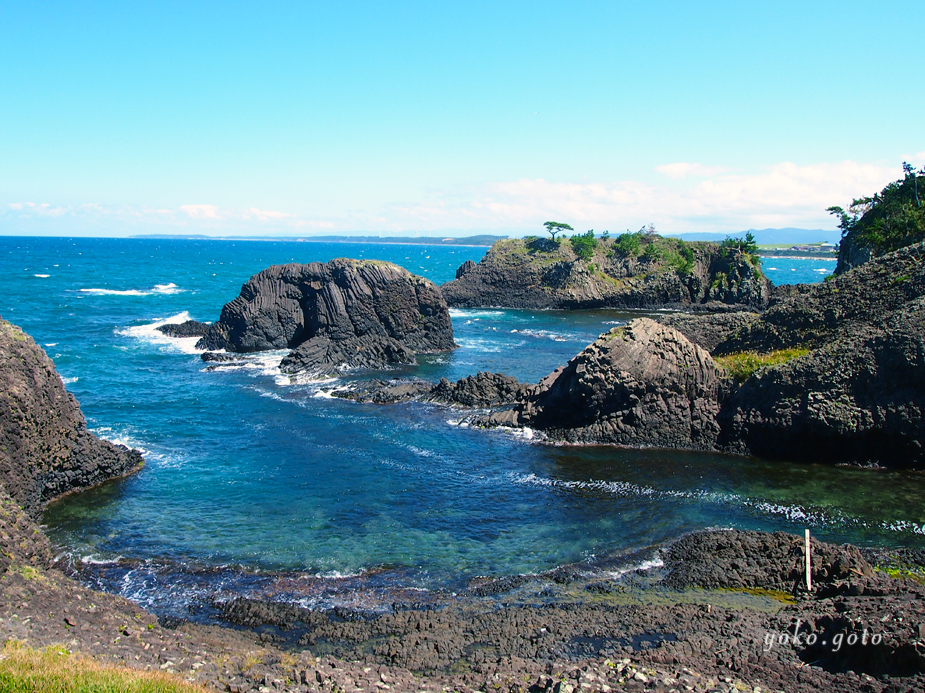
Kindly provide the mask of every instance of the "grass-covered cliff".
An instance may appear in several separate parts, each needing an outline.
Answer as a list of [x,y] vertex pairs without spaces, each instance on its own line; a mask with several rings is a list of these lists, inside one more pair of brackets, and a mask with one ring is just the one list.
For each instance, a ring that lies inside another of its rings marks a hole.
[[729,306],[764,308],[769,301],[771,284],[761,272],[758,257],[744,251],[735,244],[691,243],[641,232],[610,237],[595,237],[590,233],[556,240],[531,237],[496,242],[479,264],[469,262],[459,268],[456,280],[444,284],[441,289],[450,307],[571,308],[647,308],[667,306],[722,309]]

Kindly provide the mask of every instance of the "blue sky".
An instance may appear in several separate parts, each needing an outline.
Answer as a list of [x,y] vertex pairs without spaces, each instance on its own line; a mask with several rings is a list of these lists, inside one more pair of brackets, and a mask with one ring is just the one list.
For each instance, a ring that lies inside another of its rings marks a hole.
[[665,234],[772,227],[835,228],[824,207],[874,192],[901,175],[902,161],[925,165],[925,91],[917,81],[925,3],[779,2],[759,3],[563,2],[19,3],[0,0],[0,235],[124,235],[150,233],[267,234],[536,232],[547,218],[570,223],[576,228],[619,231],[652,222]]

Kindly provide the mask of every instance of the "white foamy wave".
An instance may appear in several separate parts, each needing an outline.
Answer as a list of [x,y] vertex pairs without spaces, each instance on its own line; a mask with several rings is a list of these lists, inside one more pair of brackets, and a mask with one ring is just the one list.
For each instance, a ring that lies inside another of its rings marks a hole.
[[174,294],[184,291],[171,282],[167,284],[158,284],[149,289],[136,289],[120,290],[97,288],[87,288],[79,289],[80,292],[98,295],[131,296],[145,296],[157,294]]
[[47,274],[46,274],[34,274],[35,277],[40,278],[47,278],[51,276]]
[[71,384],[78,381],[79,377],[75,376],[73,377],[61,377],[62,382],[66,385]]
[[190,320],[190,314],[185,311],[178,314],[165,318],[157,320],[152,323],[125,328],[120,330],[116,330],[116,334],[137,339],[153,344],[166,351],[173,350],[188,354],[197,354],[201,351],[195,346],[199,339],[198,337],[180,338],[168,336],[157,330],[158,327],[168,324],[180,324]]
[[910,533],[921,535],[925,535],[925,523],[920,524],[904,520],[897,520],[895,521],[882,523],[882,527],[888,531]]
[[49,348],[52,347],[57,346],[57,343],[45,343],[44,346]]
[[81,563],[93,565],[106,565],[118,563],[123,557],[119,556],[112,558],[103,558],[96,554],[92,554],[88,555],[82,556],[80,558]]
[[565,342],[574,337],[573,335],[559,333],[543,330],[521,329],[523,330],[513,329],[510,333],[516,333],[535,338],[546,338],[560,342]]
[[450,308],[449,311],[451,318],[466,318],[470,319],[493,318],[500,318],[505,315],[505,311],[499,310],[458,309]]
[[613,571],[607,571],[602,574],[606,576],[617,579],[628,573],[637,571],[638,570],[648,570],[663,567],[664,563],[660,558],[656,557],[655,558],[643,561],[638,564],[632,565],[626,568]]
[[110,427],[98,427],[90,429],[97,437],[117,445],[123,445],[131,449],[136,449],[140,451],[144,457],[150,453],[135,437],[128,433],[120,431],[116,431]]
[[503,344],[497,341],[481,338],[457,338],[457,341],[461,347],[477,352],[486,353],[496,353],[513,348],[522,346],[526,343],[522,341],[511,344]]

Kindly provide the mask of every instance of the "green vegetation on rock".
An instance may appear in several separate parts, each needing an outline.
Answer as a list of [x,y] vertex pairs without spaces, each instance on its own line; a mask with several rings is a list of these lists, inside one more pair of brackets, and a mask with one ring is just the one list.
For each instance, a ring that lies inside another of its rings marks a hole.
[[922,199],[925,195],[925,168],[917,172],[908,164],[904,164],[904,178],[890,183],[881,192],[869,197],[854,199],[846,210],[839,206],[831,206],[826,210],[837,217],[842,231],[842,246],[847,243],[855,247],[869,249],[874,256],[882,255],[925,239],[925,208],[922,204]]
[[780,365],[798,357],[804,356],[810,352],[807,348],[798,347],[778,350],[765,354],[759,354],[755,352],[743,352],[714,357],[716,361],[730,372],[738,383],[742,383],[760,369]]
[[574,253],[581,259],[587,261],[593,257],[594,251],[598,243],[594,236],[594,231],[590,230],[583,234],[574,235],[569,239]]

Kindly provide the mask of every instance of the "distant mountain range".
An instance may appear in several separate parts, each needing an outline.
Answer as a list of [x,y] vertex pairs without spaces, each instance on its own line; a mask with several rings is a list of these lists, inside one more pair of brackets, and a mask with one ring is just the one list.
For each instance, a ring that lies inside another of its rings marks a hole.
[[686,241],[720,241],[728,237],[744,237],[746,233],[751,232],[759,245],[788,244],[801,244],[825,242],[834,244],[838,244],[842,238],[840,230],[805,229],[797,228],[784,228],[778,229],[768,228],[763,230],[751,229],[745,231],[730,233],[711,233],[707,232],[676,234],[663,234],[667,236],[679,238]]

